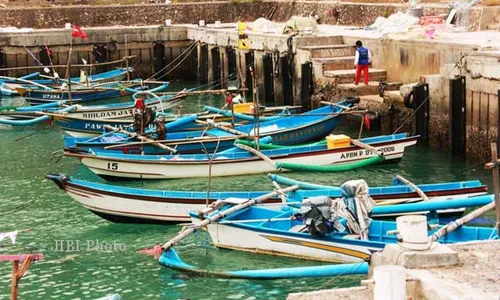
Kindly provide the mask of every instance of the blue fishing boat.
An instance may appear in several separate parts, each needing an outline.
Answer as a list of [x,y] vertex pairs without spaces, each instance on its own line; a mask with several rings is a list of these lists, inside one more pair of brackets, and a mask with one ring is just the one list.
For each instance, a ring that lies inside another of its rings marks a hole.
[[[16,88],[25,88],[36,89],[38,88],[37,84],[52,87],[60,85],[67,80],[61,79],[45,79],[40,78],[40,72],[36,72],[17,78],[9,78],[5,77],[0,80],[0,90],[3,96],[16,96],[20,95]],[[127,73],[132,72],[133,68],[117,68],[117,69],[105,72],[94,74],[86,77],[86,83],[93,84],[99,84],[109,82],[114,82],[123,80],[127,75]],[[80,78],[78,77],[70,78],[71,82],[80,83]],[[34,84],[30,84],[31,81]]]
[[[231,198],[246,199],[256,198],[268,192],[261,191],[210,192],[207,197],[207,192],[154,190],[124,187],[76,179],[64,174],[49,174],[45,176],[51,180],[61,189],[80,204],[92,212],[109,221],[124,223],[159,223],[184,222],[189,220],[189,212],[193,210],[197,211],[206,207],[207,199],[210,204],[218,200]],[[484,195],[488,188],[479,181],[465,181],[443,183],[425,184],[417,185],[426,194],[430,201],[441,200],[464,199],[474,196]],[[397,185],[369,188],[369,195],[379,204],[390,201],[397,200],[401,203],[408,203],[422,200],[418,194],[411,188],[405,185],[397,184]],[[328,187],[328,189],[318,190],[300,190],[287,193],[286,200],[291,203],[300,203],[304,198],[322,195],[334,198],[341,197],[340,187]],[[268,200],[267,203],[282,203],[282,199],[278,195]]]
[[[115,83],[110,83],[95,87],[88,87],[73,89],[71,92],[71,103],[80,103],[99,100],[116,97],[129,95],[139,91],[144,90],[144,87],[139,83],[128,84],[127,87],[133,89],[133,91],[123,88]],[[25,98],[27,102],[33,105],[70,100],[70,91],[66,88],[47,90],[22,88],[17,88],[17,89],[21,96]]]
[[[396,230],[396,222],[372,220],[368,228],[367,239],[363,239],[358,235],[350,233],[347,229],[343,231],[335,230],[325,234],[313,235],[303,221],[295,217],[301,211],[288,207],[283,207],[279,210],[258,206],[250,206],[208,224],[207,229],[215,246],[222,248],[276,255],[296,257],[303,259],[337,262],[360,262],[369,260],[372,254],[382,250],[386,245],[399,242],[397,236],[388,234],[388,232]],[[440,243],[452,243],[482,240],[497,239],[496,228],[474,227],[463,226],[439,239]],[[412,209],[425,210],[434,210],[444,201],[387,206],[384,210],[391,210],[392,213],[403,210],[403,207],[413,206]],[[483,205],[494,201],[494,197],[488,196],[482,196],[467,199],[466,201],[478,200],[474,205]],[[195,222],[207,221],[222,211],[215,211],[208,215],[201,217],[195,212],[190,213]],[[346,224],[347,221],[340,218],[339,222]],[[428,233],[433,234],[435,229]]]
[[[33,125],[49,119],[62,127],[67,123],[71,123],[73,118],[77,120],[84,119],[92,116],[96,117],[98,116],[103,119],[110,119],[130,117],[135,109],[135,102],[119,103],[88,106],[73,106],[74,109],[66,110],[65,108],[70,107],[69,101],[58,101],[34,106],[20,107],[9,107],[3,111],[0,106],[0,124],[19,126]],[[185,99],[185,95],[166,95],[153,99],[149,99],[144,102],[154,111],[169,110],[178,105]],[[152,92],[166,88],[169,84],[164,84],[149,91]],[[95,124],[88,124],[85,126],[95,126]],[[103,130],[101,126],[100,130]]]
[[[272,143],[282,145],[293,145],[320,140],[333,131],[342,118],[343,107],[349,107],[353,104],[350,100],[340,103],[319,108],[299,115],[286,117],[260,123],[260,137],[272,137]],[[256,132],[253,124],[237,126],[234,128],[240,135],[216,128],[205,131],[167,132],[164,139],[159,141],[163,144],[176,146],[177,152],[185,154],[200,153],[202,149],[212,154],[215,149],[222,151],[232,147],[236,139],[246,136],[254,136]],[[65,138],[65,147],[70,148],[76,147],[81,150],[85,150],[111,147],[124,153],[165,154],[166,150],[147,143],[137,143],[135,139],[125,135],[116,134],[111,138],[107,136],[103,138],[95,138],[90,141],[85,138]],[[150,137],[155,132],[149,132]]]
[[[102,135],[105,127],[108,126],[123,129],[132,127],[133,120],[125,117],[131,117],[124,110],[119,117],[116,113],[111,117],[109,113],[102,111],[95,112],[85,111],[76,116],[77,112],[58,117],[56,123],[69,135],[73,137],[93,137]],[[212,109],[198,114],[198,120],[204,121],[211,120],[218,123],[230,126],[231,119],[227,116],[230,112],[223,110]],[[162,106],[157,102],[145,103],[154,111],[162,111],[166,112],[174,108],[181,103],[185,96],[180,95],[173,98]],[[202,131],[205,125],[197,123],[193,123],[182,127],[178,127],[168,132],[195,131]],[[253,124],[253,117],[242,114],[235,114],[235,118],[236,125]],[[166,123],[171,122],[183,117],[175,114],[163,114],[156,114],[157,117],[162,119]],[[280,119],[288,115],[276,115],[272,116],[260,117],[260,122],[265,122]],[[146,126],[146,130],[154,132],[156,124],[152,123]],[[69,142],[74,145],[76,143]],[[83,143],[86,140],[82,139]],[[208,113],[212,111],[215,113]]]

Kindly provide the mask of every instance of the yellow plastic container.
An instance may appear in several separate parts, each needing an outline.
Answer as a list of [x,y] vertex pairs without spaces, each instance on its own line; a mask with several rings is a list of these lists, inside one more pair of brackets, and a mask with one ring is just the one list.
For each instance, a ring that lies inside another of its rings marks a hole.
[[349,147],[351,138],[348,136],[342,134],[338,135],[336,135],[330,134],[330,135],[326,137],[327,144],[327,148],[330,149],[335,149]]
[[234,104],[234,112],[239,113],[250,113],[250,106],[252,106],[255,104],[252,102],[246,102],[248,103],[244,103]]

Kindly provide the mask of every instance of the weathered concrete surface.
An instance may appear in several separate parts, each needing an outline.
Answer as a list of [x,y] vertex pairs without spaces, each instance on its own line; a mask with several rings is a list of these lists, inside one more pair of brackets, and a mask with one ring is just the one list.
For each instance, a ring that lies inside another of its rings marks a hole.
[[367,300],[373,298],[373,293],[366,287],[353,287],[351,288],[347,288],[331,290],[322,290],[313,292],[301,293],[294,293],[288,295],[287,300],[329,300],[333,299],[352,300],[366,299]]
[[[500,285],[498,284],[500,277],[500,241],[496,241],[476,242],[448,245],[453,250],[458,253],[461,264],[450,267],[407,269],[407,295],[413,300],[454,300],[458,299],[479,300],[500,300]],[[373,299],[373,281],[369,280],[362,282],[365,286],[339,289],[324,290],[306,293],[295,293],[288,296],[288,300],[310,299],[315,300],[337,299],[341,300],[362,299],[368,300]]]
[[452,249],[458,252],[460,260],[463,263],[459,266],[446,268],[430,268],[423,270],[407,270],[407,274],[421,281],[421,295],[425,299],[441,299],[446,300],[459,299],[496,300],[500,299],[500,288],[499,284],[500,278],[500,241],[488,241],[490,242],[469,243],[450,245]]
[[[269,17],[271,13],[274,21],[284,22],[294,15],[302,15],[317,14],[323,24],[364,26],[372,24],[378,16],[386,17],[397,11],[406,11],[407,7],[399,3],[358,3],[331,1],[281,1],[259,1],[243,3],[237,3],[232,1],[158,4],[91,6],[87,5],[71,6],[10,8],[0,9],[0,26],[9,26],[43,28],[49,28],[62,27],[66,21],[87,27],[98,26],[162,24],[166,18],[172,19],[174,23],[196,23],[201,19],[211,21],[234,22],[238,20],[252,20],[262,17]],[[477,6],[472,8],[469,17],[469,22],[474,30],[481,28],[485,29],[489,26],[494,26],[498,15],[498,7],[481,7]],[[424,15],[437,15],[448,12],[448,5],[422,3]]]
[[446,245],[438,243],[433,243],[428,250],[422,251],[414,251],[401,247],[397,244],[387,245],[382,252],[375,253],[372,257],[370,265],[371,269],[379,265],[400,265],[409,268],[443,267],[456,266],[459,262],[459,258],[458,253]]
[[466,86],[466,102],[465,106],[466,120],[466,153],[468,157],[486,161],[490,156],[490,143],[496,141],[498,136],[498,92],[500,88],[500,51],[473,51],[464,53],[459,65],[453,64],[443,64],[440,69],[439,75],[425,76],[430,88],[430,140],[431,144],[443,149],[448,150],[451,138],[448,130],[451,126],[449,118],[449,79],[459,75],[465,76]]

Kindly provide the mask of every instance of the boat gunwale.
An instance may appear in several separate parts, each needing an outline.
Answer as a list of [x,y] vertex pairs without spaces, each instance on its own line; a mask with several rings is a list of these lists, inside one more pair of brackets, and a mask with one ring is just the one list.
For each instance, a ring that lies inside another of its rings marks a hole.
[[[162,160],[159,158],[146,160],[138,158],[127,158],[115,157],[111,154],[104,155],[85,153],[73,153],[65,150],[64,155],[70,157],[76,157],[82,159],[91,159],[107,161],[129,163],[134,164],[138,163],[152,165],[152,164],[167,165],[192,165],[209,164],[209,159],[201,160]],[[323,155],[342,152],[351,151],[362,149],[361,147],[353,145],[348,148],[329,149],[317,151],[311,151],[307,152],[282,154],[270,157],[272,159],[278,159]],[[247,162],[261,160],[261,158],[257,156],[250,156],[245,158],[233,159],[213,159],[210,164],[221,164]],[[407,137],[399,140],[392,140],[384,142],[369,144],[372,146],[379,146],[394,145],[398,144],[416,142],[419,136],[415,136],[411,137]],[[124,156],[128,154],[120,154],[120,156]],[[153,155],[157,157],[162,155]],[[365,157],[369,158],[370,156]]]

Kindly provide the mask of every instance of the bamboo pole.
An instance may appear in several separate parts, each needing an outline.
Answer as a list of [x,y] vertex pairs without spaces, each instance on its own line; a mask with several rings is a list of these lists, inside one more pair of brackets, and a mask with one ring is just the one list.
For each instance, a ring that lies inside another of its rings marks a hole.
[[[158,141],[152,140],[148,141],[132,142],[124,144],[120,144],[107,146],[103,149],[113,149],[120,148],[125,146],[144,145],[158,143],[165,145],[178,145],[198,143],[202,143],[220,140],[221,141],[243,138],[247,137],[249,135],[236,135],[238,136],[224,137],[219,138],[213,137],[204,137],[192,138],[186,141],[159,140]],[[100,138],[97,137],[93,139]]]
[[227,224],[244,223],[248,223],[265,222],[269,222],[284,221],[291,220],[294,218],[290,217],[286,217],[282,218],[275,218],[261,219],[257,219],[239,220],[230,220],[226,221],[218,222],[218,224]]
[[234,145],[236,147],[246,151],[250,152],[255,155],[259,157],[273,166],[273,168],[277,169],[276,164],[268,157],[261,152],[255,149],[242,144],[238,144],[238,143]]
[[[273,180],[272,183],[275,188],[279,191],[280,190],[282,190],[282,188],[279,184],[279,183]],[[282,194],[279,195],[279,196],[282,201],[282,203],[286,203],[287,201],[287,195],[282,193]]]
[[352,144],[357,146],[371,151],[376,154],[380,156],[383,156],[383,152],[380,151],[374,147],[369,145],[365,143],[360,142],[359,140],[351,139],[351,142]]
[[234,129],[215,123],[206,121],[196,120],[195,119],[195,123],[203,125],[212,127],[237,135],[243,135],[250,136],[244,132]]
[[395,178],[414,189],[414,191],[424,200],[422,201],[427,201],[430,199],[425,194],[419,187],[400,175],[396,175]]
[[[240,210],[251,206],[254,204],[259,203],[263,201],[273,197],[277,195],[279,191],[274,191],[267,194],[251,199],[227,209],[205,219],[199,223],[199,226],[202,227],[214,222],[218,220],[234,213]],[[197,228],[188,228],[182,232],[162,246],[162,250],[165,251],[167,250],[195,231]],[[285,193],[291,191],[298,189],[300,185],[296,185],[289,187],[280,191]]]
[[350,107],[336,103],[324,101],[322,101],[319,103],[326,105],[338,106],[339,107],[345,110],[351,110],[355,107]]
[[485,165],[485,169],[492,169],[493,183],[495,199],[496,207],[496,222],[497,232],[500,237],[500,194],[498,166],[499,158],[498,160],[497,145],[496,143],[491,143],[491,148],[492,162],[488,163]]
[[[70,34],[70,46],[68,56],[67,66],[65,79],[66,78],[67,78],[68,90],[68,94],[69,104],[72,105],[71,83],[71,74],[70,70],[71,66],[71,58],[73,47],[72,49],[73,40]],[[62,94],[64,94],[64,92],[62,89]]]
[[[465,224],[478,217],[495,208],[495,201],[488,204],[478,209],[477,209],[463,217],[454,221],[449,223],[441,228],[428,238],[433,242],[438,240],[442,237],[451,232],[459,228]],[[498,212],[498,207],[497,210]]]
[[129,63],[129,56],[128,49],[127,34],[125,34],[125,59],[126,63],[127,77],[127,81],[130,81]]
[[154,145],[158,147],[169,151],[173,153],[177,153],[177,150],[163,144],[140,135],[136,133],[129,132],[125,130],[119,129],[108,125],[104,125],[103,128],[106,129],[114,131],[128,135],[133,138],[136,138],[143,141],[147,141]]
[[35,86],[43,88],[45,90],[53,90],[51,87],[37,83],[33,81],[24,79],[17,78],[5,76],[0,76],[0,79],[11,80],[13,81],[31,84]]
[[360,140],[362,136],[363,130],[364,120],[366,113],[363,113],[360,124],[360,127],[358,136],[358,140]]

